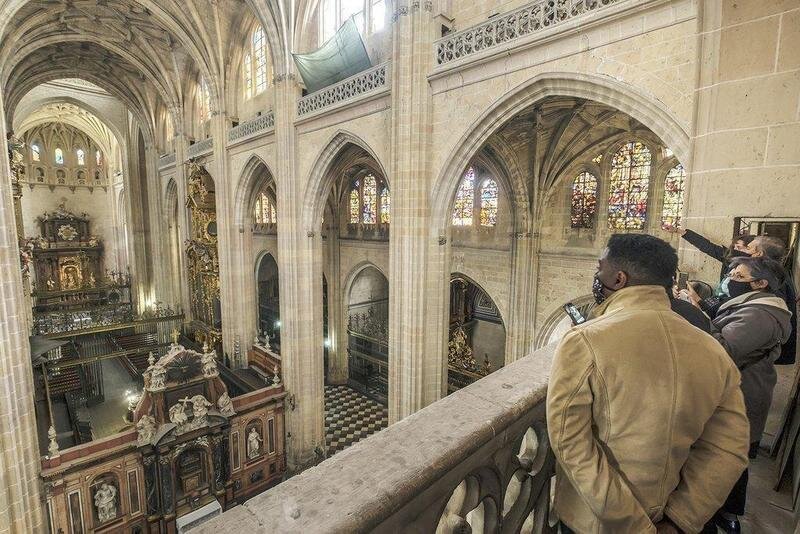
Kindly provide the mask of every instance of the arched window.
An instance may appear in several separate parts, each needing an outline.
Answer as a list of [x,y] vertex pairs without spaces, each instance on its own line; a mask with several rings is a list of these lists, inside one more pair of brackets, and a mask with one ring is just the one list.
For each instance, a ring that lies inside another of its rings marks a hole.
[[612,158],[611,167],[608,214],[608,228],[614,230],[638,230],[644,228],[647,212],[648,191],[651,168],[651,153],[643,143],[630,141],[622,145]]
[[103,163],[103,159],[102,154],[100,150],[96,150],[95,154],[96,164],[98,166],[102,166]]
[[277,222],[276,209],[271,199],[262,191],[257,199],[254,210],[254,219],[257,224],[273,223],[273,224]]
[[356,224],[359,222],[360,208],[360,197],[359,192],[360,186],[359,181],[355,181],[351,190],[350,194],[349,205],[349,209],[350,215],[349,220],[351,224]]
[[364,224],[375,224],[377,221],[377,186],[375,178],[373,175],[369,174],[364,178],[363,187],[363,204],[362,211],[363,217],[362,219]]
[[31,157],[32,161],[36,161],[36,162],[40,161],[41,157],[41,150],[38,144],[32,144],[31,147]]
[[380,221],[382,224],[386,224],[390,223],[390,206],[391,202],[388,188],[385,185],[381,191],[380,198]]
[[487,226],[491,227],[496,225],[498,206],[498,186],[494,180],[488,178],[484,183],[481,189],[480,208],[479,217],[481,226]]
[[[386,0],[322,0],[320,10],[320,41],[324,42],[331,38],[342,24],[353,15],[356,26],[363,35],[367,29],[372,33],[384,30],[386,14]],[[369,25],[364,24],[369,20]]]
[[596,177],[588,172],[584,171],[577,175],[572,184],[571,195],[571,228],[593,228],[597,205],[597,191],[598,183]]
[[205,79],[206,78],[200,77],[199,96],[200,118],[200,122],[205,122],[210,118],[211,100],[209,88]]
[[452,225],[457,226],[470,226],[473,224],[474,198],[474,188],[475,172],[473,168],[469,166],[457,191],[452,216]]
[[372,174],[367,174],[363,178],[352,183],[349,195],[348,219],[350,224],[389,224],[390,196],[387,184],[380,178]]
[[79,166],[84,166],[85,164],[85,152],[84,150],[80,148],[76,150],[76,156],[77,162]]
[[264,31],[262,27],[258,26],[253,32],[248,44],[249,49],[247,51],[244,58],[243,70],[245,93],[245,97],[249,98],[265,90],[268,83],[268,73],[266,40]]
[[662,213],[662,225],[680,226],[684,197],[686,172],[682,165],[678,164],[670,170],[665,179],[664,199]]
[[62,165],[64,164],[64,160],[63,151],[61,148],[56,148],[54,152],[54,159],[56,164],[58,165]]

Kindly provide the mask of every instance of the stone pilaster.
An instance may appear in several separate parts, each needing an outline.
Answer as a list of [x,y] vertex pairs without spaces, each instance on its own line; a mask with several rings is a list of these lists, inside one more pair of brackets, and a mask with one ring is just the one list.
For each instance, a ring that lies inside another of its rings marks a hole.
[[430,238],[430,200],[429,189],[432,182],[430,157],[431,127],[431,96],[427,76],[433,63],[432,44],[435,34],[435,24],[430,12],[430,3],[399,1],[393,16],[392,111],[391,145],[393,149],[389,167],[389,178],[392,185],[392,225],[390,241],[389,312],[389,415],[390,423],[401,419],[440,398],[442,392],[443,354],[436,347],[440,347],[445,321],[440,310],[425,305],[427,276],[435,276],[428,269]]
[[330,222],[326,240],[328,272],[327,277],[328,303],[328,338],[329,342],[328,353],[328,381],[333,384],[345,384],[348,379],[348,356],[347,352],[348,338],[346,329],[347,325],[345,317],[344,290],[341,283],[341,252],[339,240],[339,225]]
[[43,515],[39,475],[40,463],[34,407],[34,389],[27,329],[26,325],[16,225],[10,179],[10,170],[7,152],[2,96],[0,96],[0,268],[6,275],[0,287],[0,393],[0,501],[0,524],[12,532],[34,533],[43,530]]
[[289,471],[296,471],[313,464],[324,452],[324,400],[322,302],[322,260],[321,237],[308,221],[303,221],[302,207],[304,203],[305,184],[297,179],[295,166],[296,136],[294,124],[296,102],[300,94],[299,88],[292,75],[276,77],[275,90],[275,129],[278,166],[276,170],[278,243],[278,257],[281,327],[281,350],[285,385],[289,394],[287,402],[287,453]]

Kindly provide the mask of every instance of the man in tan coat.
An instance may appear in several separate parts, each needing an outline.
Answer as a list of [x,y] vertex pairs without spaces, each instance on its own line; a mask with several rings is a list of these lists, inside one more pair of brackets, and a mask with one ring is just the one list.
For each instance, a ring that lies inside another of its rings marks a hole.
[[618,234],[611,237],[599,263],[592,292],[599,305],[593,312],[593,319],[572,329],[561,341],[554,358],[547,398],[548,433],[558,463],[554,506],[565,532],[591,533],[698,532],[720,506],[748,463],[749,428],[740,387],[740,373],[718,342],[671,311],[666,289],[677,270],[677,254],[666,242],[648,235]]

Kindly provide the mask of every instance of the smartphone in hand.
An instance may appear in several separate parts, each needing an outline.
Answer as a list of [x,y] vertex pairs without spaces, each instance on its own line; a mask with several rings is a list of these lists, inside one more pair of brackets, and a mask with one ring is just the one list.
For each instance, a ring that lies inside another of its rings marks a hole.
[[573,325],[577,325],[582,323],[586,321],[586,318],[581,314],[579,310],[574,304],[570,302],[564,305],[563,307],[568,316],[572,319]]

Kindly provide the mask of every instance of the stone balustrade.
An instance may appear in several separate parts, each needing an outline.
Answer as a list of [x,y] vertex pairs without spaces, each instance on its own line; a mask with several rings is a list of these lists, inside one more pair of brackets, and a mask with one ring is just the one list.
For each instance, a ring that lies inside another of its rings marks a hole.
[[174,153],[168,154],[164,154],[159,157],[158,168],[161,169],[173,166],[176,162],[176,153],[172,152]]
[[571,19],[622,1],[623,0],[538,0],[510,12],[498,15],[478,25],[445,36],[434,43],[436,65],[442,65],[465,58],[473,56],[565,22]]
[[307,95],[299,100],[297,104],[297,117],[302,117],[333,108],[358,100],[368,95],[373,96],[389,90],[389,63],[384,63],[354,75],[333,85]]
[[551,532],[548,521],[550,483],[554,468],[545,422],[545,396],[554,346],[548,346],[481,379],[290,479],[192,530],[192,533],[275,532],[469,532]]
[[193,144],[189,146],[187,152],[187,156],[190,158],[198,157],[204,155],[213,151],[213,137],[209,137]]
[[252,119],[245,121],[232,128],[228,132],[228,143],[231,145],[243,141],[256,135],[274,129],[274,114],[271,110],[265,113]]

